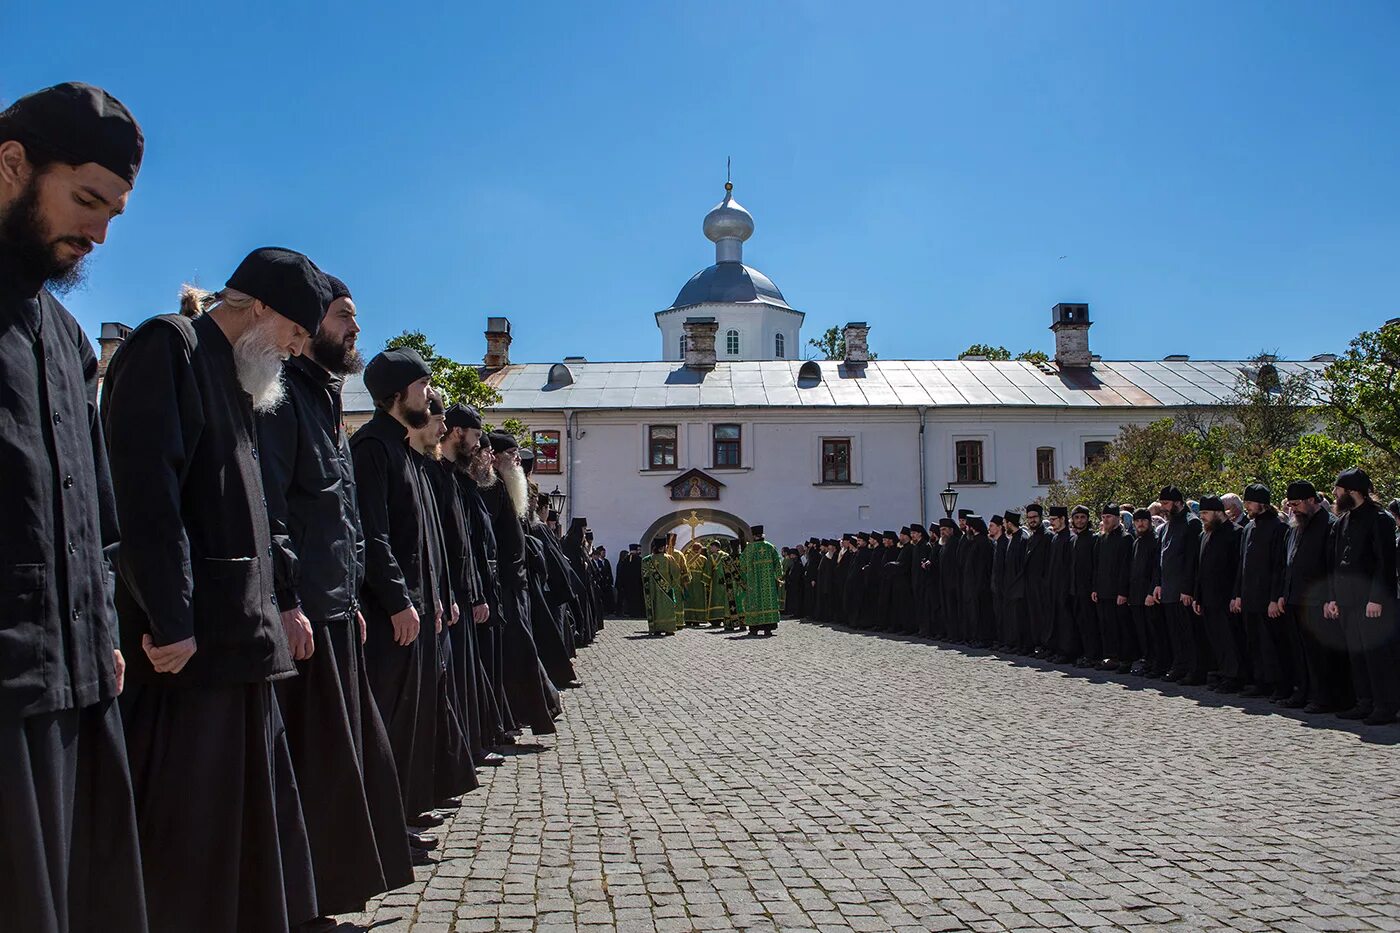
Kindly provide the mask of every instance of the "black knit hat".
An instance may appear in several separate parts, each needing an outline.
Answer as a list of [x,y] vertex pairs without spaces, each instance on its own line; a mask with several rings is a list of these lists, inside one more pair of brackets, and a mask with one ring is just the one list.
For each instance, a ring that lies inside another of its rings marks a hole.
[[323,272],[329,291],[329,301],[332,302],[340,298],[353,298],[347,286],[340,278]]
[[1151,516],[1150,510],[1146,508],[1139,508],[1134,511],[1133,516],[1134,520],[1150,520]]
[[1180,489],[1171,484],[1162,488],[1158,497],[1158,501],[1166,501],[1185,502],[1184,497]]
[[519,442],[513,435],[503,432],[490,432],[487,436],[489,439],[489,443],[493,452],[497,454],[519,448]]
[[445,416],[445,425],[448,430],[456,428],[481,429],[483,425],[479,412],[471,406],[461,403],[457,403],[447,409]]
[[0,113],[0,138],[15,139],[33,151],[30,155],[32,161],[47,153],[70,165],[96,164],[115,174],[129,185],[134,184],[144,154],[144,139],[141,129],[128,109],[106,90],[79,82],[66,82],[24,96]]
[[1286,490],[1286,498],[1290,500],[1308,500],[1317,498],[1317,491],[1315,487],[1311,482],[1304,480],[1296,480],[1289,483]]
[[1091,517],[1091,513],[1087,506],[1081,504],[1073,507],[1070,514],[1077,515],[1083,515],[1087,517]]
[[243,293],[259,301],[277,313],[301,326],[310,334],[316,334],[330,300],[330,288],[325,277],[310,259],[296,251],[274,247],[263,247],[255,250],[246,256],[226,282],[226,287]]
[[1027,515],[1034,513],[1040,515],[1044,515],[1044,509],[1039,503],[1031,503],[1025,506],[1024,511]]
[[371,397],[376,401],[385,401],[412,383],[426,376],[431,376],[431,370],[415,349],[404,347],[383,351],[370,360],[364,371],[364,384]]
[[951,518],[943,518],[938,520],[938,524],[940,528],[946,528],[955,529],[958,527],[956,522]]
[[1368,475],[1362,468],[1352,468],[1339,473],[1334,485],[1347,490],[1359,492],[1364,495],[1370,493],[1373,487]]

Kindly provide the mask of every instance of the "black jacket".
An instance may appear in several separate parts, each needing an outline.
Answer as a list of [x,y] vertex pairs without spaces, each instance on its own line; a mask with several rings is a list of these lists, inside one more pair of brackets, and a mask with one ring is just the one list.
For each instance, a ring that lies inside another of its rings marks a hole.
[[1025,543],[1021,574],[1024,588],[1023,594],[1028,601],[1042,606],[1050,597],[1050,572],[1052,545],[1052,537],[1043,525],[1039,530],[1032,532],[1028,530],[1024,532]]
[[454,600],[464,614],[469,614],[472,607],[486,602],[471,545],[469,523],[461,487],[457,481],[453,463],[445,458],[440,460],[428,460],[425,469],[436,498],[439,518],[441,522],[447,565],[447,575]]
[[1116,604],[1117,597],[1129,596],[1132,558],[1132,538],[1125,528],[1119,525],[1114,531],[1097,534],[1095,548],[1095,562],[1092,587],[1092,592],[1097,593],[1099,602],[1109,601]]
[[96,406],[96,357],[76,321],[15,256],[0,250],[0,474],[0,717],[18,717],[89,705],[116,695],[113,656],[117,620],[110,604],[110,569],[103,550],[117,541],[117,522],[103,433]]
[[1368,499],[1359,507],[1344,514],[1333,526],[1331,554],[1331,598],[1343,608],[1362,608],[1369,602],[1379,603],[1387,613],[1394,609],[1396,585],[1396,560],[1395,523],[1391,516]]
[[1132,545],[1132,556],[1128,596],[1130,605],[1137,606],[1144,605],[1146,600],[1160,584],[1160,542],[1154,529],[1149,527],[1146,532],[1134,535]]
[[1230,601],[1236,593],[1236,576],[1240,567],[1241,535],[1238,526],[1227,520],[1220,523],[1213,532],[1201,535],[1200,552],[1196,575],[1197,585],[1191,596],[1202,604],[1202,611],[1226,611]]
[[1026,576],[1027,568],[1026,563],[1029,544],[1028,536],[1018,529],[1004,534],[998,545],[999,554],[1004,552],[1004,571],[1001,595],[1008,600],[1024,599],[1027,595]]
[[1093,590],[1093,585],[1097,536],[1087,527],[1083,533],[1073,533],[1073,539],[1070,569],[1070,595],[1077,600],[1088,600]]
[[1050,555],[1048,569],[1048,588],[1051,601],[1057,605],[1063,605],[1069,598],[1071,592],[1074,534],[1066,528],[1051,535]]
[[1008,564],[1008,556],[1011,544],[1010,538],[1004,533],[992,543],[992,562],[990,572],[991,581],[990,585],[993,596],[999,601],[1008,598],[1007,590],[1009,573]]
[[1239,572],[1236,578],[1234,595],[1242,599],[1243,611],[1253,613],[1265,613],[1269,605],[1285,595],[1286,546],[1287,528],[1276,512],[1269,510],[1249,522],[1241,535]]
[[1196,591],[1196,570],[1199,559],[1200,520],[1188,510],[1183,510],[1173,520],[1163,524],[1159,530],[1161,553],[1160,585],[1162,589],[1162,600],[1164,604],[1177,601],[1182,593],[1191,594]]
[[[294,671],[274,591],[273,553],[251,400],[238,382],[232,345],[209,314],[193,319],[168,314],[143,323],[114,355],[106,375],[102,403],[119,519],[124,529],[116,597],[128,678],[136,681],[204,685],[254,682],[292,676]],[[160,646],[195,637],[197,650],[180,674],[156,674],[140,646],[146,633]]]
[[1285,548],[1286,559],[1284,581],[1285,604],[1296,606],[1304,605],[1319,606],[1328,601],[1330,552],[1329,547],[1335,517],[1320,508],[1307,522],[1292,525],[1288,531]]
[[342,424],[341,379],[305,357],[295,357],[284,366],[287,400],[275,410],[257,418],[261,465],[274,548],[273,564],[278,605],[283,610],[299,606],[312,621],[354,620],[364,573],[364,539],[360,524],[350,446]]
[[424,497],[425,483],[410,453],[405,426],[386,412],[378,409],[370,421],[355,433],[350,442],[355,470],[357,497],[365,541],[365,575],[360,596],[372,640],[384,648],[382,637],[376,641],[374,628],[383,628],[389,617],[411,606],[417,610],[421,625],[432,626],[435,607],[435,582],[431,578]]

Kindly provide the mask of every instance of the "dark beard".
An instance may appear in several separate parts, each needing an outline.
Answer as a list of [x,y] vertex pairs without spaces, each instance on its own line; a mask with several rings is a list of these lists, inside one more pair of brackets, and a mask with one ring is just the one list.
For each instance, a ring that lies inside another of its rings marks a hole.
[[329,372],[336,375],[348,375],[361,372],[364,367],[364,360],[356,347],[348,341],[337,341],[319,330],[311,344],[311,357]]
[[400,407],[400,416],[404,423],[411,429],[421,429],[427,425],[431,417],[430,413],[425,409],[410,409],[401,404]]
[[1338,512],[1350,512],[1354,507],[1354,501],[1351,495],[1347,494],[1336,499],[1335,507]]
[[38,172],[30,180],[24,191],[0,220],[0,240],[16,253],[22,265],[47,284],[48,288],[56,294],[66,294],[83,282],[86,272],[86,255],[71,263],[57,259],[57,247],[64,243],[91,246],[91,241],[78,237],[66,237],[47,242],[39,214],[38,199]]

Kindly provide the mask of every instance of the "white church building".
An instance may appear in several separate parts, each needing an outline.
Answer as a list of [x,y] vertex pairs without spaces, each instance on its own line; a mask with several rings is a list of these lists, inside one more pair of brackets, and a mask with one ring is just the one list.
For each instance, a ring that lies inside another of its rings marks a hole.
[[[1021,361],[869,359],[866,322],[846,323],[844,360],[801,360],[803,312],[793,308],[771,279],[743,262],[743,248],[755,225],[727,184],[724,200],[706,215],[702,230],[715,247],[715,262],[691,277],[670,305],[654,314],[662,342],[657,362],[613,362],[571,358],[523,364],[510,360],[511,324],[505,317],[488,318],[482,375],[503,397],[488,418],[518,417],[532,428],[539,488],[565,494],[564,518],[584,516],[610,553],[666,532],[747,535],[752,524],[762,524],[774,544],[938,521],[944,489],[957,491],[957,506],[988,514],[1022,506],[1045,493],[1050,482],[1093,457],[1128,423],[1147,423],[1192,407],[1220,405],[1232,396],[1240,372],[1251,374],[1249,361],[1195,361],[1183,356],[1150,361],[1104,361],[1091,354],[1089,308],[1083,303],[1059,303],[1049,312],[1056,353],[1047,365]],[[345,413],[352,428],[368,419],[373,407],[358,377],[346,382]],[[1323,366],[1323,362],[1273,364],[1280,374]]]

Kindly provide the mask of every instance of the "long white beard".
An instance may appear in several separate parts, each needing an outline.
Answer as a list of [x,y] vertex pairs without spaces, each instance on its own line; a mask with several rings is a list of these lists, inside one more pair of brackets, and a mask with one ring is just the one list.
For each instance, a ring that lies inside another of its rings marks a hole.
[[272,331],[271,319],[250,328],[235,343],[233,347],[238,382],[251,397],[254,411],[260,413],[270,412],[278,407],[285,398],[285,385],[283,381],[283,363],[286,353],[276,344]]
[[508,463],[498,466],[498,473],[510,500],[514,512],[517,518],[524,518],[528,513],[529,496],[528,489],[528,483],[522,468],[512,463]]

